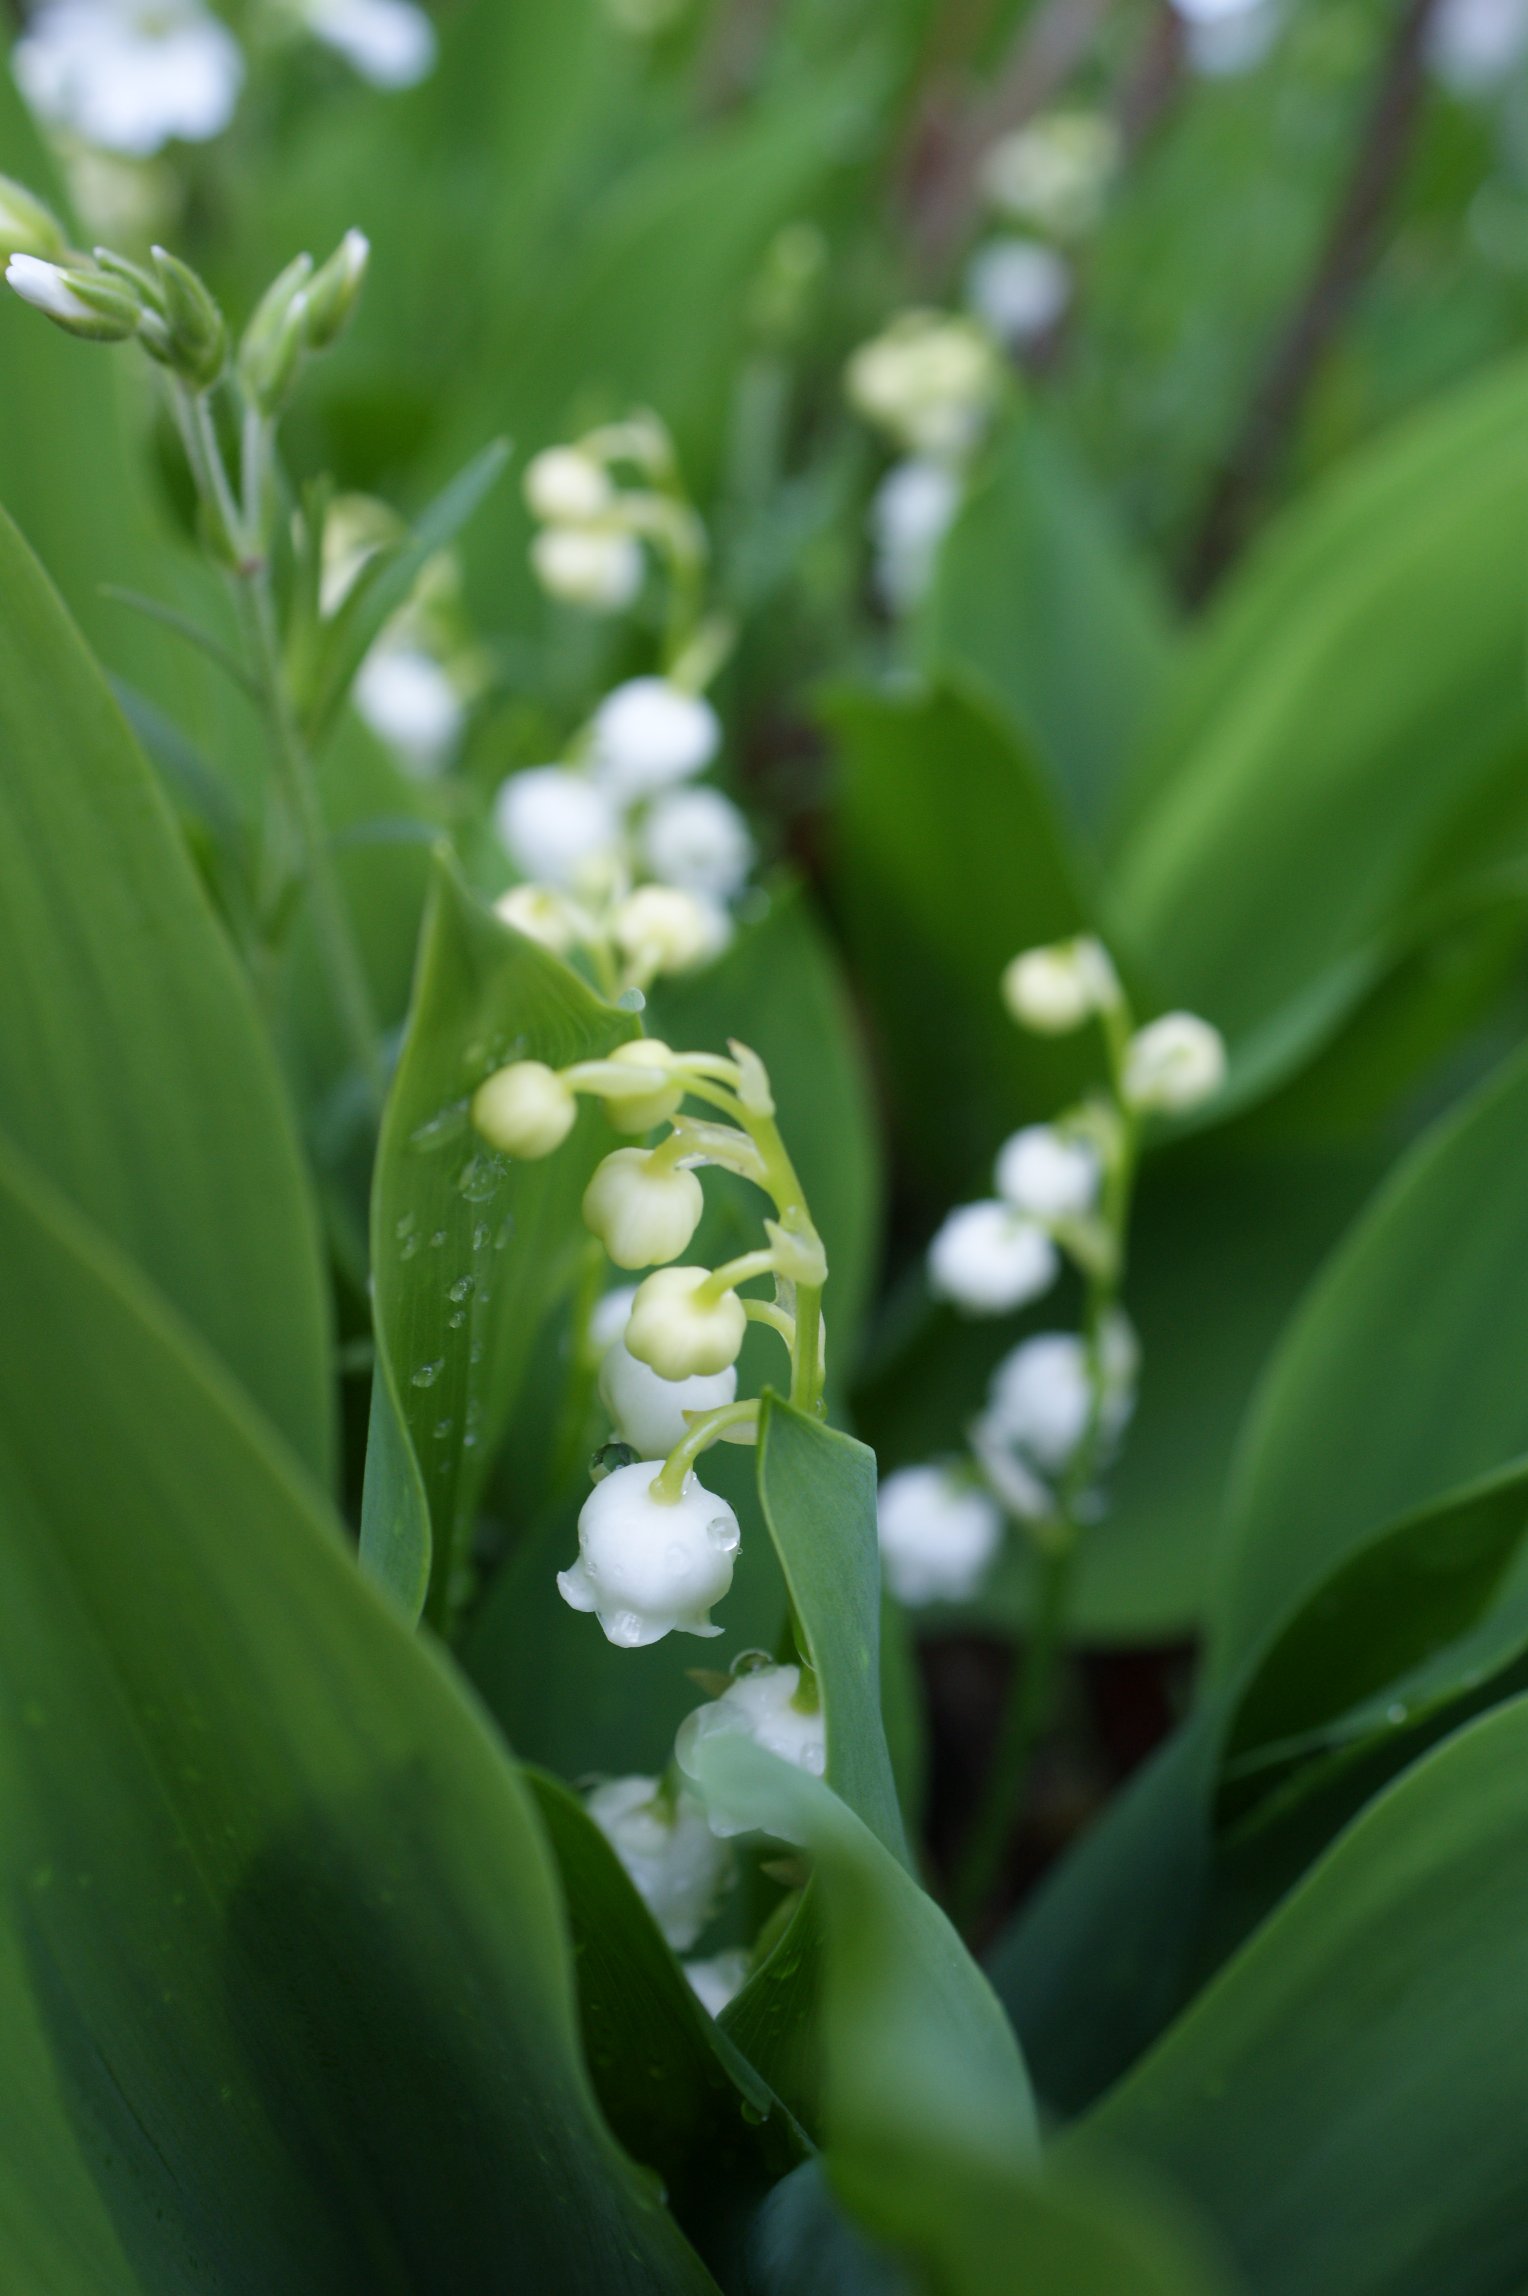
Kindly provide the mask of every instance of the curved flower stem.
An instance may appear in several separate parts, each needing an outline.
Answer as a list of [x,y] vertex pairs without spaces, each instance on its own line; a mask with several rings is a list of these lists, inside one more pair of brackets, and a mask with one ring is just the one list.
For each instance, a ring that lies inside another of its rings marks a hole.
[[730,1428],[757,1421],[758,1401],[751,1399],[724,1406],[701,1417],[680,1444],[670,1453],[650,1486],[650,1495],[661,1503],[674,1504],[683,1496],[684,1482],[703,1452],[725,1436]]

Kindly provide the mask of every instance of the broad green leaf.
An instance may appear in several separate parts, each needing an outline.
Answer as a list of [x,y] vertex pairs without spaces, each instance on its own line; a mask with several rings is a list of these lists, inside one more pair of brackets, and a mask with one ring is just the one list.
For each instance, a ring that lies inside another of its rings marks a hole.
[[1528,1467],[1519,1464],[1437,1505],[1421,1509],[1358,1550],[1305,1602],[1266,1649],[1237,1701],[1223,1756],[1234,1773],[1313,1738],[1322,1741],[1338,1725],[1345,1737],[1356,1728],[1353,1710],[1367,1711],[1381,1691],[1392,1704],[1399,1687],[1422,1673],[1437,1696],[1436,1661],[1473,1628],[1499,1592],[1528,1532]]
[[[769,1071],[781,1128],[828,1252],[830,1280],[824,1305],[829,1327],[828,1374],[840,1384],[851,1368],[875,1281],[882,1189],[879,1140],[867,1062],[838,963],[803,891],[790,887],[774,893],[766,916],[742,929],[722,960],[692,978],[662,983],[650,999],[650,1030],[679,1048],[724,1052],[729,1039],[739,1039],[760,1055]],[[735,1199],[749,1231],[733,1252],[754,1248],[763,1203],[756,1191],[739,1182]],[[710,1173],[705,1184],[712,1203],[727,1195],[724,1176]]]
[[1068,2116],[1081,2110],[1119,2078],[1176,2012],[1190,1983],[1189,1963],[1209,1881],[1211,1850],[1210,1808],[1222,1726],[1217,1713],[1205,1709],[1187,1720],[1113,1798],[1089,1832],[1053,1867],[987,1957],[992,1982],[1017,2030],[1039,2095],[1050,2110]]
[[8,2063],[0,2176],[0,2255],[7,2284],[111,2296],[264,2296],[277,2287],[361,2293],[492,2286],[509,2270],[531,2287],[673,2295],[713,2284],[600,2122],[578,2055],[570,1961],[549,1857],[516,1772],[445,1665],[363,1581],[321,1496],[195,1339],[120,1256],[6,1149],[0,1166],[0,1655],[7,1691],[0,1741],[4,1923],[0,1930],[0,2017]]
[[1528,1121],[1528,1059],[1519,1056],[1409,1153],[1321,1276],[1270,1367],[1245,1437],[1211,1626],[1211,1664],[1223,1679],[1259,1644],[1272,1624],[1359,1544],[1388,1522],[1496,1469],[1528,1449],[1528,1392],[1520,1373],[1528,1348],[1528,1300],[1518,1274],[1528,1247],[1528,1170],[1522,1146]]
[[[789,1591],[796,1632],[816,1675],[825,1724],[828,1782],[886,1853],[911,1866],[882,1717],[879,1633],[881,1600],[874,1455],[863,1446],[766,1393],[760,1420],[757,1467],[762,1512]],[[819,1908],[808,1890],[771,1953],[722,2016],[727,2031],[804,2121],[815,2125],[821,2053],[815,2030],[821,1935]]]
[[310,1467],[327,1476],[332,1455],[327,1303],[315,1221],[280,1080],[247,988],[191,866],[155,777],[131,738],[101,674],[16,530],[0,515],[0,1094],[0,1124],[86,1214],[122,1247],[216,1350]]
[[577,1207],[594,1162],[613,1137],[598,1111],[586,1106],[573,1135],[553,1157],[520,1165],[491,1151],[470,1126],[470,1098],[480,1081],[508,1060],[533,1057],[556,1067],[599,1056],[634,1033],[630,1018],[601,1004],[561,962],[496,920],[469,892],[452,863],[442,859],[434,881],[405,1045],[384,1116],[372,1201],[372,1258],[378,1358],[362,1534],[362,1562],[412,1615],[428,1595],[431,1621],[447,1621],[479,1494],[558,1296],[573,1280],[584,1240]]
[[1168,646],[1167,611],[1111,526],[1101,502],[1038,415],[1027,410],[1013,424],[986,479],[973,491],[945,545],[918,635],[919,653],[931,675],[961,673],[1001,704],[1049,774],[1071,824],[1095,835],[1109,815],[1127,760],[1132,756],[1165,674]]
[[1058,2187],[1038,2174],[1036,2116],[1023,2063],[996,2000],[942,1913],[832,1790],[747,1744],[713,1739],[701,1751],[701,1783],[747,1809],[762,1830],[807,1847],[824,1911],[826,1958],[823,1994],[824,2164],[833,2190],[863,2230],[952,2296],[1005,2296],[1017,2286],[1038,2296],[1111,2296],[1124,2286],[1157,2296],[1209,2286],[1170,2236],[1103,2199]]
[[1156,2048],[1064,2147],[1065,2154],[1101,2146],[1149,2164],[1188,2192],[1265,2296],[1488,2296],[1519,2286],[1528,2270],[1528,2174],[1519,2135],[1528,2100],[1528,1995],[1523,1982],[1524,1905],[1528,1905],[1527,1702],[1519,1700],[1454,1737],[1370,1807]]
[[533,1770],[527,1778],[558,1865],[571,1928],[585,2054],[604,2115],[626,2150],[660,2177],[675,2216],[721,2282],[727,2285],[736,2274],[750,2218],[772,2185],[805,2158],[806,2140],[772,2094],[703,2009],[607,1841],[578,1801],[560,1782]]
[[876,1048],[893,1091],[904,1135],[932,1175],[947,1186],[969,1185],[1010,1129],[1027,1118],[1047,1115],[1096,1074],[1096,1050],[1085,1031],[1079,1039],[1047,1040],[1021,1034],[1004,1012],[998,986],[1003,966],[1022,948],[1075,934],[1089,922],[1075,868],[1043,780],[990,704],[946,686],[912,699],[864,692],[837,695],[826,712],[842,756],[835,871],[851,955],[869,1002]]
[[1528,722],[1522,671],[1522,633],[1528,585],[1519,542],[1528,506],[1528,369],[1516,361],[1406,425],[1290,514],[1219,608],[1161,730],[1156,771],[1148,775],[1120,853],[1114,895],[1118,923],[1171,1000],[1205,1011],[1237,1039],[1253,1039],[1336,967],[1402,928],[1406,902],[1434,839],[1496,773],[1519,772]]

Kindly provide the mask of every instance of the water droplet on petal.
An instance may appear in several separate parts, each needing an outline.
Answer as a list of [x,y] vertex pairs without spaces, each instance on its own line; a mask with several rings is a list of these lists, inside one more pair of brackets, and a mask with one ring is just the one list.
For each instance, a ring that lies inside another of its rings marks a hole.
[[705,1534],[707,1541],[716,1551],[726,1554],[736,1553],[740,1544],[740,1530],[735,1520],[729,1517],[713,1518],[707,1525]]

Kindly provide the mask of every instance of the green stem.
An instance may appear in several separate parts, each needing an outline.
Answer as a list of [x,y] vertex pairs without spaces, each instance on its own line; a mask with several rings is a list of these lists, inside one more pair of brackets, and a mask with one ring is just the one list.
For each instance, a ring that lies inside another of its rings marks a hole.
[[951,1892],[952,1912],[963,1932],[969,1935],[978,1924],[1000,1878],[1004,1860],[1025,1793],[1035,1752],[1053,1717],[1076,1540],[1069,1526],[1062,1526],[1064,1534],[1039,1552],[1037,1598],[1027,1647],[1022,1657],[1017,1655],[996,1745],[976,1813],[964,1845]]
[[757,1400],[746,1400],[723,1406],[705,1415],[670,1454],[650,1486],[650,1495],[662,1504],[676,1504],[682,1496],[685,1480],[703,1452],[723,1437],[729,1428],[757,1418],[759,1406]]

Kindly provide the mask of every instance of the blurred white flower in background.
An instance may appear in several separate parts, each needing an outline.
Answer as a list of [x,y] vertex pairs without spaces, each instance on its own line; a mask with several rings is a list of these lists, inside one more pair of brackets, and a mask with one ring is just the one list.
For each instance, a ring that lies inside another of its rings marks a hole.
[[1283,0],[1172,0],[1172,5],[1184,26],[1189,67],[1203,78],[1230,78],[1255,69],[1270,54],[1284,22]]
[[502,783],[495,804],[495,827],[510,858],[526,878],[566,890],[577,890],[606,875],[619,847],[619,815],[605,795],[587,775],[567,766],[549,765],[521,770]]
[[1528,0],[1443,0],[1431,22],[1428,35],[1428,62],[1438,77],[1454,94],[1467,97],[1490,94],[1528,58]]
[[1072,269],[1063,254],[1040,240],[1006,235],[989,241],[977,248],[966,269],[965,286],[967,304],[1001,342],[1013,349],[1024,349],[1049,333],[1065,313],[1072,291]]
[[437,37],[430,17],[410,0],[299,0],[302,21],[313,36],[338,52],[362,78],[383,89],[401,89],[415,85],[431,72],[437,57]]
[[880,595],[894,612],[906,612],[925,595],[932,579],[941,545],[961,505],[964,482],[953,467],[928,457],[910,457],[891,466],[870,502],[869,527],[875,550],[875,582]]
[[234,114],[244,75],[243,55],[231,32],[198,0],[44,0],[15,44],[11,67],[27,103],[48,126],[67,132],[100,149],[136,158],[149,158],[173,140],[204,141],[220,133]]
[[989,335],[969,320],[933,310],[914,309],[897,314],[881,333],[859,347],[849,360],[845,381],[850,400],[860,415],[914,454],[959,460],[970,453],[982,438],[995,411],[1002,386],[1002,368]]
[[396,752],[409,771],[422,778],[434,777],[448,764],[459,740],[465,716],[464,703],[447,668],[422,646],[407,639],[382,639],[368,654],[354,683],[353,698],[358,714],[379,738]]
[[585,1794],[585,1808],[615,1852],[671,1948],[682,1953],[699,1938],[729,1877],[732,1853],[712,1831],[698,1802],[687,1792],[666,1794],[652,1776],[630,1776],[604,1781]]
[[914,1607],[937,1601],[957,1602],[971,1599],[979,1590],[1002,1543],[1003,1519],[992,1497],[969,1478],[947,1467],[928,1465],[897,1469],[881,1483],[878,1495],[878,1526],[881,1557],[887,1584],[900,1601]]
[[627,681],[610,692],[597,707],[590,726],[590,758],[598,780],[615,802],[632,802],[702,772],[715,758],[721,743],[721,724],[710,703],[661,676],[645,676]]
[[1037,1222],[1020,1214],[1005,1202],[983,1201],[959,1207],[947,1216],[928,1248],[928,1272],[934,1293],[973,1315],[1001,1315],[1022,1307],[1048,1291],[1060,1273],[1060,1260],[1050,1237]]
[[641,852],[654,878],[667,885],[722,901],[730,900],[745,884],[754,858],[755,846],[742,811],[720,792],[707,786],[680,789],[661,796],[650,808],[640,830]]

